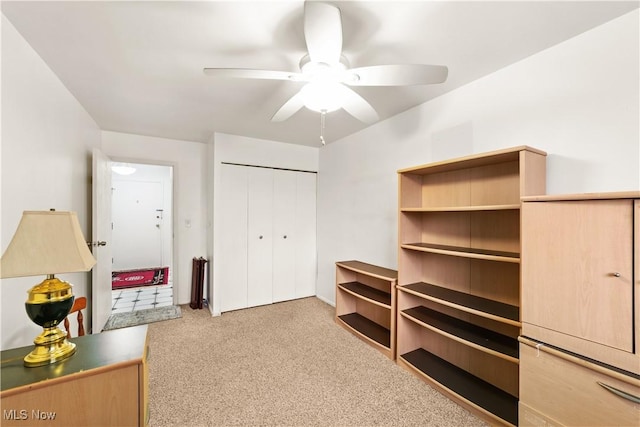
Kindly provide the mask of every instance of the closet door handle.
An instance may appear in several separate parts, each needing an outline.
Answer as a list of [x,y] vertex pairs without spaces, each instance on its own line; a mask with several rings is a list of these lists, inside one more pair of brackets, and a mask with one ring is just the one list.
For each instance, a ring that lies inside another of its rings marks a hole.
[[640,404],[640,397],[631,394],[613,387],[604,383],[597,381],[597,384],[616,395],[632,402]]
[[284,235],[283,238],[286,239],[287,239],[287,235]]
[[261,235],[260,234],[259,239],[263,239],[263,236]]

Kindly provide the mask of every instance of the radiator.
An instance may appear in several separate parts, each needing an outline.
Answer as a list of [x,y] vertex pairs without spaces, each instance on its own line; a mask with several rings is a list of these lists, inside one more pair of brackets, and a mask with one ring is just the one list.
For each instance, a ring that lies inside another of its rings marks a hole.
[[191,301],[189,305],[193,309],[203,309],[203,293],[207,260],[201,257],[196,259],[194,256],[192,263],[192,278]]

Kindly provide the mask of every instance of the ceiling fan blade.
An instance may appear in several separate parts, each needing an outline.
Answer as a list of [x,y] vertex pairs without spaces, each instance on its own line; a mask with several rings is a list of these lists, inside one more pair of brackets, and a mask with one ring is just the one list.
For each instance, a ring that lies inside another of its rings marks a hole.
[[335,64],[339,63],[342,51],[342,25],[340,9],[330,4],[313,1],[306,1],[304,8],[304,32],[307,48],[311,61],[329,64]]
[[286,80],[301,81],[305,79],[301,73],[290,72],[269,70],[250,69],[238,68],[204,68],[203,70],[206,75],[215,77],[234,78],[262,79],[279,80]]
[[339,86],[340,96],[342,100],[342,108],[357,119],[367,124],[371,124],[379,120],[379,116],[372,106],[361,96],[351,89],[341,84]]
[[348,70],[348,74],[356,74],[358,78],[349,79],[344,82],[351,86],[393,86],[420,85],[440,83],[444,82],[447,78],[448,70],[447,66],[433,65],[408,64],[406,65],[382,65],[352,68]]
[[304,100],[302,95],[300,91],[299,91],[286,102],[274,115],[271,119],[271,121],[276,122],[280,122],[286,120],[298,111],[304,106]]

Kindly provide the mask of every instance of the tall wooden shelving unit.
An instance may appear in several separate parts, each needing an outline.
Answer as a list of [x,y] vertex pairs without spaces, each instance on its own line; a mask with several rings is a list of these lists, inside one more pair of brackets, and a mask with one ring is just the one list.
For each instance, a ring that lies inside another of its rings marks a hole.
[[422,378],[445,394],[489,421],[509,425],[517,425],[519,359],[517,338],[520,334],[520,197],[545,194],[546,152],[524,146],[399,170],[399,241],[397,331],[397,363]]

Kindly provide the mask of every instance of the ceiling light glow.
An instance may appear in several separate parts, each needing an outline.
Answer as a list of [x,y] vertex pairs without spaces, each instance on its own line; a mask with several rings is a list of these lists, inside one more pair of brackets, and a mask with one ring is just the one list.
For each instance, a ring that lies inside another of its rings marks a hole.
[[120,175],[130,175],[136,172],[136,168],[129,165],[123,164],[115,164],[111,166],[112,171]]
[[303,98],[305,107],[313,111],[322,112],[322,111],[329,112],[335,111],[341,108],[343,104],[343,98],[340,83],[330,82],[310,82],[301,89],[301,94]]

